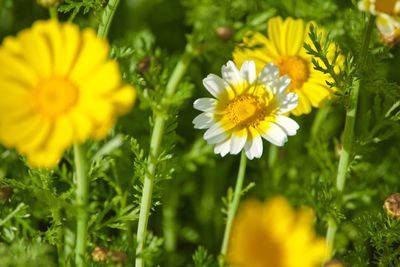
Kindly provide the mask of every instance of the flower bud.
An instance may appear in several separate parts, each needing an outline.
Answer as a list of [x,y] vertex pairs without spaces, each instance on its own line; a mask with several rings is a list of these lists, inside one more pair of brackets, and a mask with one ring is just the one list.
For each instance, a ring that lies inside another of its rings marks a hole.
[[400,218],[400,193],[394,193],[385,199],[384,206],[383,206],[386,212],[390,215],[396,218]]
[[233,36],[235,32],[231,27],[227,26],[219,26],[221,27],[217,27],[215,31],[216,31],[217,36],[224,41],[226,41],[230,40]]
[[46,8],[58,6],[62,1],[63,3],[63,0],[37,0],[37,3],[42,6]]
[[142,59],[137,65],[137,71],[141,74],[143,75],[144,74],[148,71],[151,65],[151,61],[152,61],[151,57],[146,57]]
[[12,188],[5,186],[4,187],[0,187],[0,202],[5,202],[9,200],[12,196],[13,195],[13,191]]
[[96,246],[94,250],[92,251],[91,256],[92,254],[92,259],[97,262],[103,262],[107,261],[109,253],[109,250],[107,248],[99,246]]

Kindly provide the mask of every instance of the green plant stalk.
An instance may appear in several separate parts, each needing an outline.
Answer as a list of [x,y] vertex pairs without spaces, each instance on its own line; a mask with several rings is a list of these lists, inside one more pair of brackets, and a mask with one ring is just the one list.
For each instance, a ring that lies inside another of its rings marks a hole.
[[[89,180],[87,176],[87,164],[81,147],[76,143],[74,146],[74,157],[76,172],[76,205],[78,206],[76,239],[75,254],[75,263],[77,267],[81,267],[85,266],[84,258],[86,251],[86,243],[88,236],[88,211],[87,213],[88,202]],[[110,0],[107,5],[103,13],[97,34],[101,38],[106,38],[116,9],[119,3],[119,0]],[[50,10],[50,14],[52,14],[51,9]]]
[[237,179],[235,187],[233,199],[229,206],[227,221],[224,233],[223,242],[221,248],[219,266],[224,267],[225,259],[227,252],[234,218],[239,205],[240,199],[242,192],[243,185],[245,174],[247,159],[244,149],[241,154],[240,163]]
[[269,145],[268,162],[268,167],[272,169],[274,167],[276,162],[278,158],[278,147],[272,144]]
[[[356,120],[358,101],[360,86],[361,81],[359,77],[354,77],[352,84],[352,89],[350,93],[349,106],[346,112],[345,125],[343,136],[342,146],[342,150],[340,156],[336,181],[336,188],[338,191],[341,198],[344,189],[350,158],[353,143],[354,135],[354,128]],[[365,31],[364,40],[361,51],[358,63],[358,67],[363,66],[367,54],[374,22],[374,17],[369,17],[368,23]],[[333,251],[334,240],[337,229],[337,224],[331,217],[328,221],[328,227],[326,239],[327,244]]]
[[[147,171],[145,175],[144,180],[140,209],[137,233],[137,243],[135,267],[144,267],[144,262],[141,254],[143,250],[145,241],[145,237],[152,200],[152,194],[154,182],[154,176],[157,164],[157,160],[160,153],[160,146],[164,132],[166,118],[164,114],[168,112],[164,112],[163,114],[155,114],[155,119],[150,144],[150,150],[147,162]],[[174,93],[179,83],[186,71],[192,58],[192,52],[189,44],[188,44],[183,55],[177,64],[167,84],[164,99],[170,98]]]
[[110,27],[113,18],[116,10],[120,1],[121,0],[109,0],[107,5],[103,11],[100,23],[98,27],[97,36],[104,39],[107,37]]
[[87,210],[88,204],[88,200],[89,180],[87,174],[87,165],[84,154],[80,145],[76,144],[74,146],[74,157],[76,172],[76,204],[78,208],[77,217],[77,235],[75,251],[75,262],[77,267],[81,267],[85,266],[84,259],[85,254],[86,250],[86,242],[88,235],[87,231],[88,225],[88,214]]
[[49,14],[51,19],[59,20],[58,19],[58,17],[57,6],[53,6],[48,8],[49,10]]

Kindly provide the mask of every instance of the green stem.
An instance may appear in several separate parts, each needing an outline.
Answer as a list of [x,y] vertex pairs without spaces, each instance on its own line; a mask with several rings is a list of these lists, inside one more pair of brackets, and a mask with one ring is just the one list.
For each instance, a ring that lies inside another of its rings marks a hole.
[[[350,158],[353,143],[356,118],[359,92],[360,88],[360,77],[355,77],[352,83],[352,87],[350,93],[349,105],[346,112],[345,125],[343,136],[342,146],[342,150],[340,156],[336,181],[336,188],[338,191],[340,197],[339,202],[339,208],[342,200],[342,194],[344,189]],[[362,67],[365,63],[365,59],[367,55],[369,45],[374,22],[374,17],[369,17],[368,23],[365,31],[364,40],[361,51],[358,63],[358,67]],[[328,222],[328,227],[326,239],[328,246],[333,249],[335,234],[337,230],[337,223],[331,217]]]
[[356,120],[356,115],[360,85],[360,78],[354,78],[352,85],[352,89],[350,93],[350,105],[347,110],[346,115],[344,131],[343,135],[342,148],[339,161],[338,168],[336,184],[337,189],[341,194],[345,185],[346,175],[348,168],[353,141],[354,133],[354,127]]
[[[78,208],[77,217],[76,243],[75,250],[75,263],[77,267],[81,267],[85,266],[84,258],[86,253],[86,247],[88,235],[88,202],[89,180],[87,176],[87,164],[81,147],[76,143],[74,146],[74,156],[76,171],[76,204]],[[106,38],[114,14],[120,0],[110,0],[107,5],[103,13],[97,34],[101,38]],[[52,9],[50,9],[50,14],[52,14]]]
[[88,236],[87,232],[88,224],[88,214],[87,210],[88,204],[88,200],[89,180],[87,174],[87,167],[86,162],[83,151],[79,145],[75,144],[74,147],[74,157],[76,172],[76,204],[78,209],[77,212],[77,234],[75,256],[75,262],[77,267],[81,267],[85,266],[84,259],[86,252],[86,241]]
[[53,6],[48,8],[49,10],[49,14],[51,19],[59,20],[58,19],[58,17],[57,6]]
[[223,242],[221,248],[219,266],[223,267],[225,262],[225,258],[227,253],[230,236],[234,218],[239,205],[240,199],[242,192],[244,178],[245,174],[247,160],[244,149],[241,154],[240,163],[234,194],[233,199],[229,206],[227,221],[224,233]]
[[271,170],[272,170],[275,165],[276,161],[278,157],[278,147],[272,144],[269,144],[269,148],[268,165]]
[[[155,113],[155,119],[150,144],[150,150],[147,162],[147,171],[145,175],[144,180],[140,209],[137,233],[137,245],[135,267],[144,267],[144,262],[142,256],[145,241],[145,237],[151,205],[154,180],[154,176],[160,151],[160,146],[164,132],[166,118],[164,114],[159,114]],[[169,99],[174,93],[179,83],[186,71],[192,58],[192,54],[189,43],[186,49],[180,60],[177,64],[167,84],[164,96],[165,100]]]
[[108,34],[110,26],[116,10],[120,1],[121,0],[109,0],[107,5],[103,11],[100,23],[98,27],[97,36],[101,38],[105,38]]

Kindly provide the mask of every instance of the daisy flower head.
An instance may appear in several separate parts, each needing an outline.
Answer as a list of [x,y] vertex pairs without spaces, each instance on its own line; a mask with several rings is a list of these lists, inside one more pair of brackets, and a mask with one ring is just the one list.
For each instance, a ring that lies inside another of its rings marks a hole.
[[240,207],[233,224],[231,236],[228,248],[227,258],[232,267],[317,267],[329,254],[329,250],[324,240],[316,237],[313,227],[314,216],[311,209],[305,208],[297,211],[293,210],[286,199],[282,197],[276,197],[264,203],[254,200],[248,200]]
[[[304,47],[304,43],[313,44],[308,35],[311,22],[307,23],[300,19],[296,20],[290,17],[284,20],[280,17],[272,17],[267,24],[268,36],[258,32],[251,32],[246,35],[242,43],[235,48],[233,55],[235,63],[239,65],[246,60],[254,60],[257,67],[257,72],[261,70],[265,64],[272,62],[279,67],[280,75],[288,75],[291,80],[291,84],[288,88],[288,92],[295,92],[298,96],[298,106],[290,112],[297,116],[302,114],[306,114],[311,112],[312,107],[319,107],[328,99],[333,95],[334,89],[329,87],[325,81],[333,83],[333,78],[328,74],[323,73],[314,69],[312,61],[313,57],[309,55]],[[332,42],[328,49],[328,60],[332,62],[336,46]],[[337,62],[344,62],[343,56],[339,56]],[[335,73],[340,71],[339,63],[335,68]],[[323,30],[318,27],[318,32],[324,34]]]
[[280,77],[278,67],[271,63],[265,66],[257,77],[255,61],[245,61],[239,70],[232,61],[228,61],[222,68],[222,78],[211,73],[202,81],[205,87],[214,98],[199,98],[194,103],[194,108],[203,112],[193,120],[194,127],[198,129],[208,129],[204,134],[204,139],[210,144],[215,144],[214,152],[223,156],[227,154],[238,154],[243,148],[249,159],[260,158],[263,151],[262,137],[275,145],[282,146],[287,140],[287,136],[295,135],[299,127],[297,123],[285,115],[297,106],[297,95],[293,93],[287,93],[286,89],[289,85],[290,81],[287,76]]
[[99,139],[105,137],[109,130],[114,124],[118,115],[125,113],[130,109],[135,98],[135,90],[130,86],[122,84],[120,71],[117,62],[108,58],[109,47],[106,41],[96,37],[94,30],[88,29],[81,31],[77,26],[70,23],[60,23],[54,20],[35,22],[31,28],[23,30],[15,37],[6,37],[0,47],[0,143],[9,148],[14,148],[21,154],[26,156],[29,164],[34,167],[54,167],[62,156],[64,151],[73,143],[80,143],[89,138]]
[[370,13],[377,16],[376,24],[381,36],[381,40],[386,44],[392,45],[398,43],[400,40],[400,0],[363,0],[358,3],[359,9]]

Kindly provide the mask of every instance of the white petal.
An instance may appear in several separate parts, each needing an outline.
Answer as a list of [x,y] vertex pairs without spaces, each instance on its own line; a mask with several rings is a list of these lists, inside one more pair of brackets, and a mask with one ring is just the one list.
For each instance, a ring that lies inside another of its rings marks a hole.
[[205,132],[203,136],[205,140],[206,140],[208,144],[215,144],[221,142],[225,140],[227,136],[224,129],[217,124],[214,124]]
[[231,140],[230,153],[236,155],[234,154],[238,154],[243,148],[246,142],[247,138],[247,131],[245,135],[232,135]]
[[228,86],[225,81],[218,76],[214,74],[210,74],[205,78],[203,80],[203,84],[206,89],[215,97],[218,98],[218,97],[223,90]]
[[268,63],[261,71],[258,77],[258,82],[260,83],[269,84],[279,78],[279,69],[276,65],[272,63]]
[[252,140],[248,141],[245,146],[246,156],[251,160],[254,158],[259,158],[262,156],[263,150],[263,144],[260,135],[255,135]]
[[285,132],[277,125],[273,123],[270,123],[268,129],[266,133],[261,133],[262,137],[266,139],[268,141],[277,146],[283,146],[284,144],[287,140],[287,136]]
[[277,117],[276,124],[277,124],[285,131],[288,136],[292,136],[296,134],[298,129],[299,129],[299,124],[298,126],[297,122],[290,118],[285,116],[280,115],[278,116]]
[[377,17],[376,23],[379,30],[383,35],[390,35],[394,33],[394,31],[400,27],[400,23],[393,18],[393,17],[383,13],[379,13],[379,14]]
[[278,78],[270,83],[271,88],[273,92],[273,93],[278,94],[286,93],[286,89],[287,89],[291,82],[290,78],[286,75],[282,75],[284,76]]
[[220,143],[215,146],[214,151],[216,154],[220,154],[223,158],[226,154],[228,154],[230,150],[231,140],[229,137],[228,139],[223,142]]
[[192,122],[193,122],[195,130],[196,129],[205,129],[209,128],[214,124],[214,120],[213,119],[212,114],[202,113],[201,114],[195,117]]
[[238,84],[244,81],[243,80],[243,79],[240,72],[232,61],[228,61],[226,65],[222,66],[221,71],[223,80],[227,81],[229,84],[234,85]]
[[216,104],[217,104],[217,100],[212,98],[200,98],[194,101],[196,102],[193,103],[193,107],[198,110],[205,112],[213,112]]
[[297,107],[298,103],[298,95],[295,93],[286,93],[288,94],[283,94],[277,95],[278,104],[280,113],[285,113],[290,111]]
[[251,84],[252,83],[256,80],[256,67],[254,61],[244,61],[242,65],[240,70],[241,76]]

